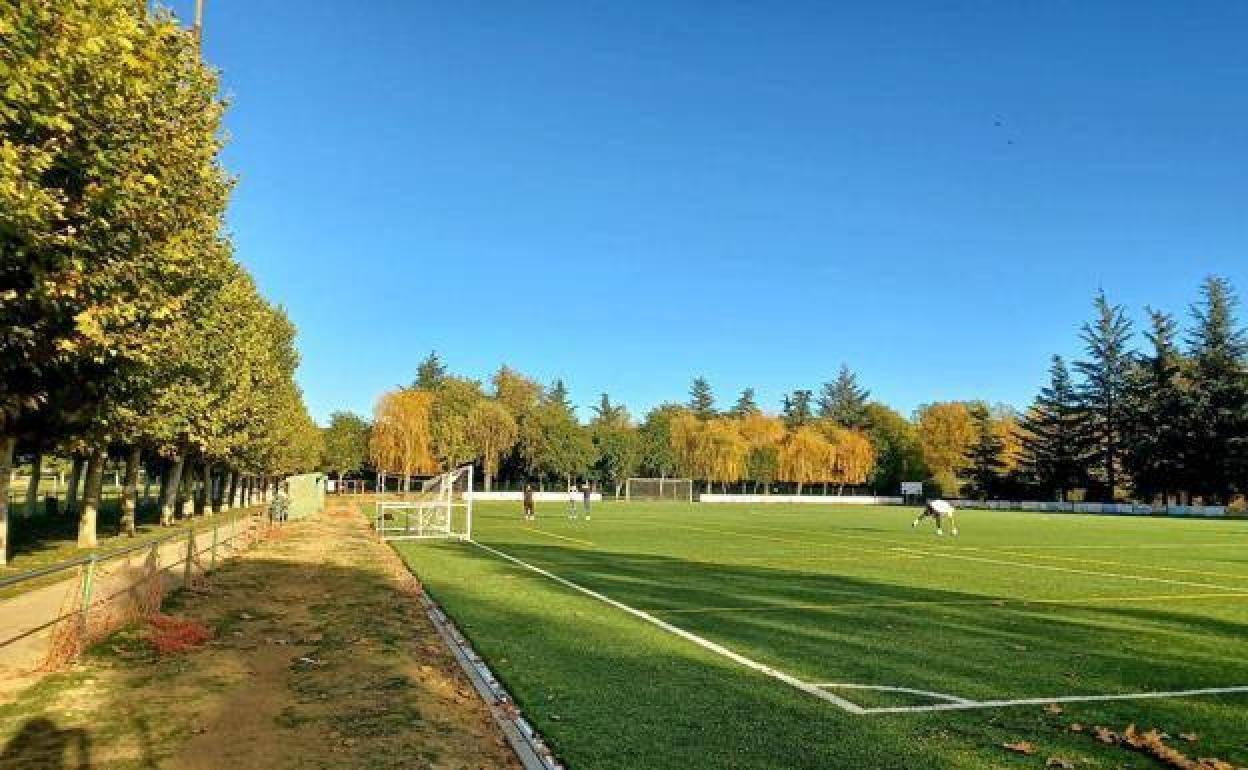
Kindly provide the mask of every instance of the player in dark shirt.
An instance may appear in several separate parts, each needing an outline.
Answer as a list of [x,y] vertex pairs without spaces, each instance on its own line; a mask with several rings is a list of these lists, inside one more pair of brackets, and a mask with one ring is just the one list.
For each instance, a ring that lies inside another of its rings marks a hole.
[[524,518],[527,520],[535,520],[534,495],[533,487],[531,483],[526,483],[523,490],[523,502]]

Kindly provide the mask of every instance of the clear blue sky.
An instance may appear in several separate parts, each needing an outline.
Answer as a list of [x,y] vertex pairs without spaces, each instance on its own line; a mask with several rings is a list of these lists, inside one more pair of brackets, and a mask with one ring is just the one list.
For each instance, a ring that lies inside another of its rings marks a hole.
[[662,400],[684,399],[691,376],[706,375],[724,402],[749,385],[772,410],[789,388],[816,387],[846,361],[877,397],[906,412],[931,399],[980,398],[1024,405],[1042,382],[1051,353],[1077,354],[1077,329],[1098,286],[1139,315],[1144,304],[1184,312],[1204,274],[1219,272],[1248,294],[1248,2],[1098,2],[991,3],[477,2],[207,0],[206,55],[222,69],[232,101],[228,166],[242,178],[229,217],[241,258],[299,325],[303,388],[318,420],[339,407],[367,413],[379,391],[412,378],[418,359],[435,347],[456,371],[483,379],[503,361],[543,380],[564,377],[579,405],[606,391],[638,412]]

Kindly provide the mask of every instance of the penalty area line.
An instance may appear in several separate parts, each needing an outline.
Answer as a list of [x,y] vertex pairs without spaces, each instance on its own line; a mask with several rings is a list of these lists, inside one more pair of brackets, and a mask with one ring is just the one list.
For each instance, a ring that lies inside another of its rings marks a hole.
[[876,707],[863,709],[864,714],[893,714],[997,708],[1021,706],[1046,705],[1056,703],[1077,703],[1179,698],[1207,695],[1248,693],[1248,685],[1227,687],[1203,688],[1182,690],[1098,695],[1066,696],[1051,697],[954,702],[915,706]]
[[848,712],[855,714],[868,714],[868,710],[846,699],[824,690],[815,685],[801,680],[785,672],[754,660],[712,641],[666,622],[646,612],[635,608],[494,548],[473,540],[474,545],[496,556],[636,617],[665,631],[750,669],[782,682],[798,690],[835,705]]

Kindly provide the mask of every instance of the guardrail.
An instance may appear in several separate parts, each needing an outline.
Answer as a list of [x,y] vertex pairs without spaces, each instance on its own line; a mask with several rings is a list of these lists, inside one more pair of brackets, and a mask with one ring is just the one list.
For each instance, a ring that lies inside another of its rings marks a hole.
[[54,666],[76,657],[87,645],[127,623],[155,614],[166,592],[179,587],[190,588],[216,568],[219,561],[241,552],[281,522],[271,522],[260,507],[207,517],[201,526],[190,527],[124,547],[85,555],[0,579],[0,589],[64,573],[67,577],[0,600],[0,667],[22,670]]
[[748,503],[752,504],[777,503],[868,505],[898,505],[904,502],[903,497],[860,495],[790,495],[774,494],[770,495],[754,494],[703,494],[697,496],[700,503]]
[[1227,506],[1155,506],[1150,504],[1028,501],[1013,501],[956,499],[950,501],[955,507],[978,509],[1047,512],[1081,513],[1111,515],[1160,516],[1215,518],[1228,516]]

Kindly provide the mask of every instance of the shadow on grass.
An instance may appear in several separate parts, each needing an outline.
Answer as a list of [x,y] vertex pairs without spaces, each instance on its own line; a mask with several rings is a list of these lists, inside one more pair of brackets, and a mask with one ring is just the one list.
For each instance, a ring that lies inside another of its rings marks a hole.
[[[902,685],[985,699],[1186,689],[1248,684],[1248,617],[1141,606],[1057,606],[999,601],[990,595],[896,585],[854,577],[536,544],[507,543],[499,549],[628,605],[649,610],[671,623],[808,681]],[[619,735],[618,751],[637,743],[696,744],[716,725],[735,725],[700,750],[739,757],[780,750],[783,764],[685,764],[690,767],[998,767],[1002,759],[953,763],[924,730],[984,733],[997,719],[1017,723],[1020,710],[908,715],[904,717],[856,717],[672,637],[653,643],[667,654],[638,649],[634,637],[666,634],[605,605],[596,605],[620,620],[609,633],[596,634],[581,603],[594,601],[470,546],[411,546],[402,549],[429,589],[463,625],[479,651],[497,663],[523,704],[539,711],[538,721],[563,747],[612,733],[612,721],[628,716],[631,735]],[[1247,695],[1075,705],[1066,709],[1122,727],[1131,721],[1177,730],[1195,722],[1225,743],[1217,748],[1243,761],[1244,746],[1236,738]],[[577,723],[597,719],[585,732],[541,718],[551,681],[570,691],[587,686],[595,694],[564,708]],[[653,609],[791,603],[823,603],[837,606],[817,609],[772,608],[756,612],[664,613]],[[700,709],[696,734],[672,727],[695,702]],[[688,674],[699,665],[716,673],[708,677]],[[987,746],[1019,737],[1006,731]],[[874,755],[887,748],[888,762]]]
[[81,729],[61,730],[53,720],[43,717],[36,717],[27,721],[9,741],[0,755],[0,770],[17,770],[21,768],[43,768],[47,770],[86,770],[92,767],[90,738],[87,732]]

